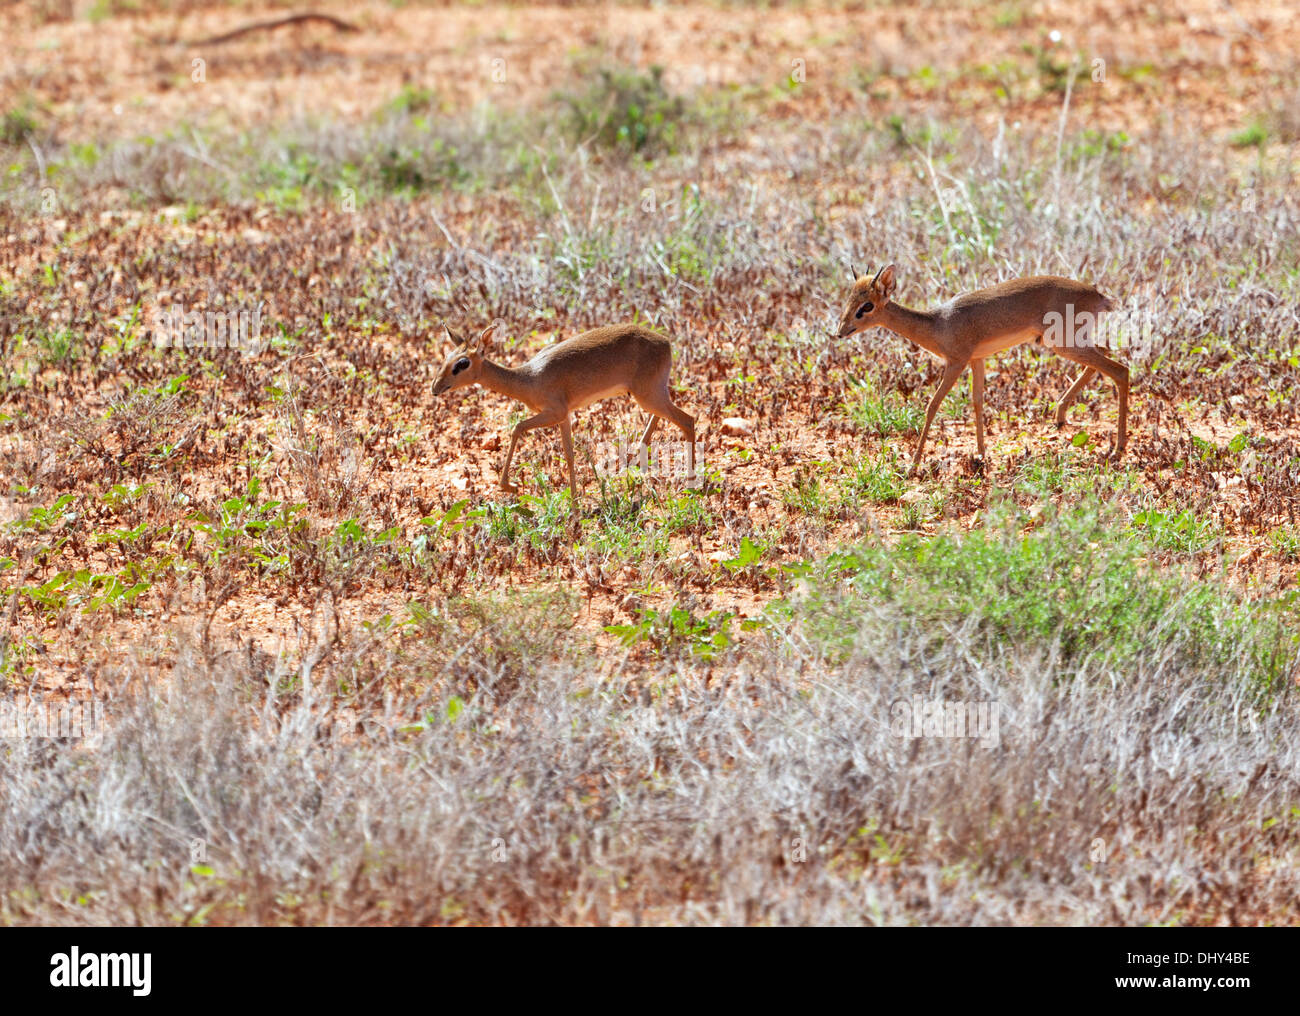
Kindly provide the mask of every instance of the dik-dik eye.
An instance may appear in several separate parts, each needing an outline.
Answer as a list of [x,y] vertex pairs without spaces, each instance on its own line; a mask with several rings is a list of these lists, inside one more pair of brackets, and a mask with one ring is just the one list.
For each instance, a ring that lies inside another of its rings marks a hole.
[[455,364],[452,371],[453,375],[460,373],[462,370],[467,369],[470,365],[470,360],[467,358],[460,358]]
[[855,317],[860,319],[864,314],[869,313],[873,310],[873,302],[867,302],[857,310]]

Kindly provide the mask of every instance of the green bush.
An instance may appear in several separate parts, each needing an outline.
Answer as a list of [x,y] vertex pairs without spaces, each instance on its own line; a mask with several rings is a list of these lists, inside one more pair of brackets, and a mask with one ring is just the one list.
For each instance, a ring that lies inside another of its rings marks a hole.
[[1280,600],[1248,602],[1219,579],[1188,581],[1178,571],[1156,568],[1145,557],[1155,549],[1142,532],[1123,529],[1094,504],[1051,515],[1030,533],[1022,532],[1023,515],[993,512],[985,527],[967,534],[905,535],[896,543],[862,546],[788,569],[799,582],[799,594],[777,608],[789,619],[800,618],[811,641],[837,657],[861,648],[863,618],[878,608],[896,625],[901,614],[929,631],[937,649],[955,630],[973,627],[980,637],[970,648],[977,653],[985,640],[1037,645],[1055,657],[1062,674],[1074,673],[1090,660],[1127,670],[1153,654],[1173,655],[1179,662],[1215,668],[1244,667],[1267,689],[1283,679],[1294,660],[1298,634],[1287,613],[1295,608]]
[[608,148],[620,148],[648,156],[674,151],[680,123],[688,116],[686,105],[681,98],[670,95],[662,82],[663,68],[655,66],[646,74],[631,70],[600,69],[596,80],[585,93],[562,96],[568,108],[570,131],[579,142],[594,141]]

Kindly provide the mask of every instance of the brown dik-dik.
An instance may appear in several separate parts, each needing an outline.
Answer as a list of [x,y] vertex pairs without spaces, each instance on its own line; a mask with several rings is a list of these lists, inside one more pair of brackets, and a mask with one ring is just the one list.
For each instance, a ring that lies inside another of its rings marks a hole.
[[902,335],[946,364],[940,383],[929,403],[911,471],[918,467],[932,421],[941,403],[968,365],[972,372],[972,393],[978,456],[984,457],[984,359],[1007,348],[1048,335],[1047,347],[1060,356],[1085,366],[1057,406],[1056,425],[1063,425],[1069,407],[1085,384],[1099,372],[1114,381],[1118,391],[1118,429],[1114,456],[1122,456],[1125,447],[1129,373],[1127,367],[1105,355],[1095,336],[1096,315],[1114,308],[1111,300],[1093,287],[1063,277],[1037,276],[1012,280],[957,297],[930,311],[912,310],[892,301],[896,267],[888,264],[873,278],[857,276],[837,334],[841,339],[877,325]]
[[487,360],[489,326],[472,345],[446,329],[456,347],[447,358],[432,388],[435,396],[476,383],[526,404],[535,414],[514,426],[499,481],[502,491],[518,492],[509,481],[511,462],[520,437],[537,428],[559,426],[575,510],[578,502],[570,417],[574,411],[611,396],[629,393],[651,416],[640,443],[647,448],[661,417],[675,424],[684,433],[688,446],[689,475],[694,477],[694,418],[677,407],[670,398],[671,345],[664,336],[636,324],[622,324],[597,328],[544,349],[523,365],[512,369]]

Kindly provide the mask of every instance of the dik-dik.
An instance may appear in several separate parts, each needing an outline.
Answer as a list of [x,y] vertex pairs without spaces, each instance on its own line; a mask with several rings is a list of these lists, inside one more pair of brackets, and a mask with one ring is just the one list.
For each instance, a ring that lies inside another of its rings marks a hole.
[[446,329],[455,346],[440,371],[432,390],[435,396],[476,383],[526,404],[535,414],[514,426],[500,477],[500,489],[514,493],[518,488],[509,482],[511,462],[520,437],[537,428],[556,426],[560,429],[575,512],[578,500],[570,419],[571,413],[599,400],[628,393],[651,415],[640,442],[646,448],[661,418],[672,422],[684,433],[688,446],[689,476],[695,476],[694,418],[672,403],[669,388],[672,353],[668,338],[636,324],[620,324],[597,328],[548,347],[521,366],[510,368],[487,359],[489,326],[472,345]]
[[[913,310],[892,301],[896,266],[888,264],[872,278],[857,275],[838,330],[841,339],[877,325],[900,334],[945,363],[944,374],[928,406],[925,423],[916,448],[912,471],[919,465],[932,421],[941,403],[968,365],[972,372],[972,392],[978,455],[984,457],[984,358],[1019,344],[1049,335],[1045,346],[1061,357],[1085,366],[1057,406],[1056,425],[1063,426],[1068,408],[1086,383],[1099,372],[1114,381],[1118,391],[1118,427],[1115,456],[1122,456],[1125,447],[1129,373],[1127,367],[1104,354],[1092,327],[1098,314],[1115,308],[1111,300],[1092,286],[1059,276],[1038,276],[1015,279],[985,289],[963,294],[929,311]],[[1086,322],[1075,334],[1060,335],[1060,322]]]

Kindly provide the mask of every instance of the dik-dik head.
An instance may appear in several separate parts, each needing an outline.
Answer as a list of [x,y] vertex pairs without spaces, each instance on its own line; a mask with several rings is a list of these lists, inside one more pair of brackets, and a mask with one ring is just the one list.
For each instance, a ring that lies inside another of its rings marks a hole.
[[874,278],[854,274],[855,281],[845,310],[842,316],[838,332],[838,338],[846,338],[877,323],[882,309],[888,304],[895,285],[895,266],[891,264],[879,270]]
[[433,394],[438,395],[476,383],[481,378],[483,357],[487,349],[488,337],[494,326],[488,326],[479,337],[471,343],[444,324],[448,339],[453,347],[440,370],[432,388]]

